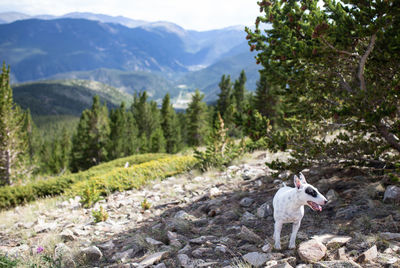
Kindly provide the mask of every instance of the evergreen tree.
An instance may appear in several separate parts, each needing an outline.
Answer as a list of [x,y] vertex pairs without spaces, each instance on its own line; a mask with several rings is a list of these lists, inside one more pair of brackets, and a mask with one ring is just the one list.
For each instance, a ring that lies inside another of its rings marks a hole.
[[10,68],[7,69],[5,63],[3,63],[2,72],[0,76],[0,185],[8,185],[20,174],[25,172],[26,164],[25,166],[27,144],[26,135],[23,128],[24,120],[24,115],[20,108],[14,104],[12,91],[9,78]]
[[22,128],[24,133],[26,134],[27,153],[28,153],[30,163],[32,164],[33,163],[35,154],[37,149],[38,149],[38,145],[36,139],[36,127],[32,119],[31,114],[29,108],[24,112],[24,123]]
[[200,94],[199,90],[196,90],[195,94],[192,96],[192,100],[189,105],[187,109],[187,128],[188,144],[191,146],[198,146],[204,143],[205,138],[207,134],[207,122],[206,118],[207,108],[206,104],[202,101],[205,95]]
[[267,80],[261,74],[259,81],[257,81],[257,86],[254,98],[254,108],[263,116],[270,118],[274,117],[275,111],[277,109],[276,104],[276,102],[274,98],[274,95],[271,88],[268,84]]
[[128,134],[128,121],[126,107],[123,101],[118,109],[111,111],[110,116],[110,142],[108,148],[109,160],[114,159],[126,156],[127,154],[127,141],[129,137]]
[[125,155],[131,155],[139,153],[140,147],[138,133],[138,129],[133,115],[131,111],[129,111],[128,110],[126,119],[127,121],[126,125],[126,129],[125,136],[126,134],[125,141],[125,145],[124,147],[126,151]]
[[71,147],[71,138],[69,133],[67,129],[64,127],[62,130],[62,134],[59,142],[60,144],[61,149],[60,158],[60,164],[61,172],[65,172],[65,171],[69,170],[70,163]]
[[101,106],[99,97],[94,95],[93,104],[90,110],[84,110],[82,114],[78,125],[77,132],[73,137],[72,160],[71,164],[74,171],[79,170],[86,169],[103,161],[107,160],[107,150],[106,150],[108,143],[110,131],[109,125],[108,110],[106,105]]
[[247,78],[244,70],[242,70],[238,79],[235,81],[233,91],[233,95],[235,99],[236,108],[237,112],[241,114],[242,113],[245,106],[245,102],[244,104],[245,98],[245,91],[246,93],[245,85]]
[[164,137],[163,131],[162,131],[161,127],[159,127],[154,131],[152,133],[150,139],[150,151],[153,153],[162,153],[166,151],[165,149],[166,147],[166,141]]
[[225,122],[225,115],[226,111],[232,102],[231,96],[232,92],[232,86],[229,75],[227,76],[223,75],[219,84],[220,92],[218,95],[217,106],[217,110],[223,118]]
[[[368,156],[381,159],[388,145],[400,153],[400,115],[399,111],[400,101],[398,94],[400,88],[398,66],[400,59],[399,37],[400,33],[400,6],[398,1],[390,0],[386,1],[336,1],[328,0],[290,1],[282,0],[270,1],[265,0],[258,2],[262,13],[256,20],[255,30],[246,29],[251,50],[258,50],[257,61],[263,65],[262,73],[270,86],[276,86],[281,89],[276,91],[283,113],[279,121],[287,126],[285,137],[293,152],[302,155],[293,155],[293,159],[298,159],[306,166],[319,161],[336,160],[347,156],[352,161],[364,159]],[[329,131],[337,130],[342,133],[329,143],[321,142]],[[261,30],[260,23],[272,23],[273,29]]]
[[162,129],[166,142],[166,153],[176,153],[178,149],[180,141],[180,130],[175,111],[170,103],[170,97],[168,92],[164,98],[162,103],[161,112],[161,125]]

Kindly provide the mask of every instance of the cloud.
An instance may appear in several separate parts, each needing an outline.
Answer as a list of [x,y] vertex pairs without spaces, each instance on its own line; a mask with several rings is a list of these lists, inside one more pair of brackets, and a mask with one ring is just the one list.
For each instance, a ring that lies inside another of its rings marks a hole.
[[0,12],[16,11],[33,15],[45,14],[58,15],[62,15],[71,12],[89,12],[105,14],[115,16],[121,15],[130,18],[151,21],[158,21],[160,20],[173,22],[187,29],[205,30],[212,29],[221,28],[233,25],[253,25],[256,17],[258,14],[257,0],[154,0],[150,1],[138,0],[60,0],[56,1],[52,0],[1,0],[0,5]]

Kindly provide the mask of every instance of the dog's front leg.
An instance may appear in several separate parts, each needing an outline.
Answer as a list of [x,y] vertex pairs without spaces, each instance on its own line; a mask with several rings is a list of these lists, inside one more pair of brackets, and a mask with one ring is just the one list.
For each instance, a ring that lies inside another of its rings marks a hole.
[[280,221],[275,221],[274,231],[275,249],[276,249],[280,250],[281,248],[280,239],[280,235],[283,223]]
[[301,219],[298,221],[293,223],[292,229],[292,233],[290,238],[289,247],[287,248],[292,249],[296,248],[295,247],[295,244],[297,233],[299,229],[301,223]]

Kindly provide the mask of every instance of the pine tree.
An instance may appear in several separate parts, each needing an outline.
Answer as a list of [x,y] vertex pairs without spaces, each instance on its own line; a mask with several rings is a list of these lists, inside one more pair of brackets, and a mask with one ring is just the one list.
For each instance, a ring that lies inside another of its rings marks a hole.
[[236,108],[237,112],[241,114],[242,113],[245,106],[245,102],[244,104],[245,98],[245,91],[246,93],[245,85],[247,78],[244,70],[242,70],[238,79],[235,81],[233,91],[233,95],[235,99]]
[[207,108],[206,104],[202,101],[205,95],[200,94],[199,90],[196,90],[195,94],[192,96],[192,100],[189,105],[187,109],[187,126],[188,146],[198,146],[204,143],[205,138],[207,135],[207,123],[206,116]]
[[178,149],[180,141],[180,130],[175,111],[170,103],[170,97],[168,92],[164,98],[162,103],[161,112],[161,125],[162,129],[166,142],[166,153],[176,153]]
[[274,98],[274,95],[271,88],[268,84],[267,80],[261,74],[259,81],[257,81],[257,86],[254,98],[254,107],[261,115],[271,119],[274,117],[275,112],[277,108],[276,106],[276,102]]
[[111,111],[110,116],[110,142],[108,147],[109,159],[114,159],[126,156],[127,154],[126,145],[127,147],[128,131],[128,121],[126,107],[123,101],[118,109]]
[[126,130],[125,145],[124,147],[126,151],[125,155],[131,155],[139,153],[140,147],[139,143],[138,130],[134,117],[131,111],[128,111],[126,121],[127,119]]
[[23,130],[24,118],[24,114],[18,106],[14,104],[12,91],[9,78],[10,68],[7,69],[5,63],[3,63],[2,72],[0,76],[0,185],[7,185],[11,184],[13,179],[15,179],[18,174],[24,173],[27,147],[26,134]]
[[63,126],[62,133],[59,143],[60,143],[61,150],[60,159],[60,164],[61,172],[65,172],[65,171],[69,170],[70,163],[71,147],[71,138],[66,128],[64,127]]
[[225,115],[226,111],[231,103],[232,103],[231,98],[232,90],[232,86],[229,75],[227,76],[223,75],[219,84],[220,92],[218,95],[217,106],[217,110],[225,121]]
[[162,153],[166,151],[165,149],[166,147],[166,141],[164,137],[163,131],[162,131],[161,127],[159,127],[154,131],[152,133],[150,139],[150,151],[153,153]]
[[90,110],[83,111],[78,125],[77,132],[73,137],[72,160],[71,164],[74,171],[79,170],[86,169],[103,161],[107,160],[107,147],[110,133],[108,111],[106,105],[101,106],[99,97],[94,95],[93,104]]

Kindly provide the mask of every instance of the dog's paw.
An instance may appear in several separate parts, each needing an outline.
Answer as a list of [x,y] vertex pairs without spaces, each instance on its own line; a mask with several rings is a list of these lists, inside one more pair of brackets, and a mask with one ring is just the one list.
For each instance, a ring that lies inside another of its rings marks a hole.
[[281,250],[281,245],[279,244],[280,245],[276,244],[275,243],[274,248],[277,250]]
[[288,249],[295,249],[296,245],[295,247],[295,244],[289,244]]

